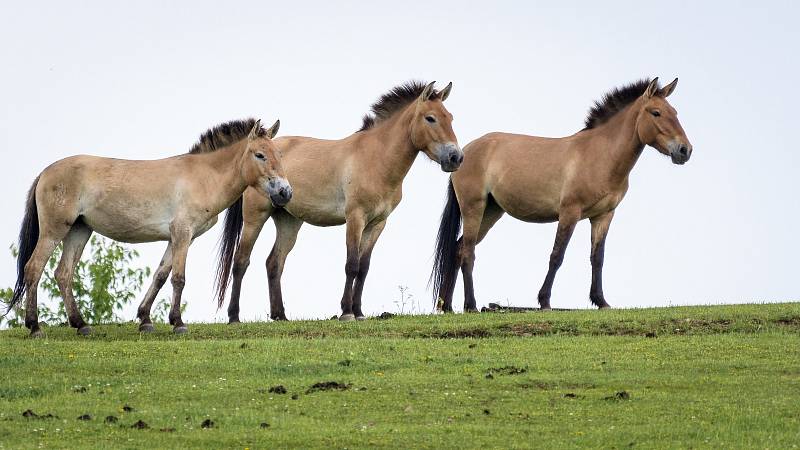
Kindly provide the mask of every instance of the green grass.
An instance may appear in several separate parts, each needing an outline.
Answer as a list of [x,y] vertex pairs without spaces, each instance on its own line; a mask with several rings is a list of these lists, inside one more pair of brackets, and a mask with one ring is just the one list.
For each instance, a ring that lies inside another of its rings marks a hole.
[[[596,311],[403,317],[354,323],[311,321],[241,324],[192,324],[188,336],[173,336],[167,326],[159,326],[154,335],[140,336],[134,324],[98,326],[90,338],[80,338],[71,328],[46,328],[47,339],[31,341],[21,329],[0,332],[0,448],[312,448],[540,448],[563,447],[642,448],[796,448],[800,443],[800,303]],[[330,381],[347,384],[348,389],[308,392],[314,383]],[[53,418],[24,418],[21,413],[29,408],[39,415],[54,414]],[[284,385],[287,394],[269,393],[270,386]],[[138,419],[148,423],[148,430],[130,428]],[[103,423],[109,414],[119,418],[116,424]],[[201,428],[206,418],[215,422],[213,428]],[[86,413],[92,420],[76,419]]]

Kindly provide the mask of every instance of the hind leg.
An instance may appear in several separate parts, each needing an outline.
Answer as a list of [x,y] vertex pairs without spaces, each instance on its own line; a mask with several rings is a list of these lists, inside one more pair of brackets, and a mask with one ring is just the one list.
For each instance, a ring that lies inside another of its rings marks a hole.
[[74,274],[74,269],[80,260],[82,252],[92,233],[91,229],[78,220],[70,229],[63,241],[63,250],[61,259],[55,271],[55,276],[57,283],[62,295],[70,326],[75,327],[80,335],[87,335],[91,333],[91,327],[86,324],[80,313],[75,301],[72,286]]
[[464,236],[462,240],[460,252],[461,256],[461,266],[464,283],[465,296],[464,307],[465,312],[478,312],[474,291],[473,274],[475,255],[475,247],[486,235],[491,228],[502,216],[504,212],[491,198],[487,198],[479,224],[475,232],[474,222],[468,226],[465,219],[464,232]]
[[281,278],[287,256],[294,246],[296,241],[297,236],[303,222],[283,210],[273,212],[273,219],[276,229],[276,240],[266,263],[268,278],[270,302],[270,317],[274,320],[287,320],[282,299]]
[[65,224],[59,227],[46,229],[41,232],[35,248],[24,268],[24,281],[26,293],[26,304],[25,325],[31,331],[30,335],[35,338],[45,336],[40,328],[38,321],[38,303],[37,294],[39,282],[47,262],[57,245],[69,231],[70,226]]
[[173,325],[173,332],[177,334],[182,334],[188,331],[187,326],[183,323],[181,315],[181,308],[182,294],[185,284],[185,271],[188,249],[192,241],[192,234],[189,226],[181,223],[173,223],[171,226],[171,238],[170,242],[172,246],[172,270],[171,281],[173,288],[173,293],[170,311],[168,316],[170,325]]
[[232,279],[231,295],[228,308],[229,323],[239,323],[240,299],[242,281],[250,262],[250,256],[255,243],[264,225],[270,216],[272,212],[271,208],[265,211],[250,209],[251,202],[245,201],[243,205],[243,215],[244,221],[241,239],[235,253],[232,271],[233,281]]

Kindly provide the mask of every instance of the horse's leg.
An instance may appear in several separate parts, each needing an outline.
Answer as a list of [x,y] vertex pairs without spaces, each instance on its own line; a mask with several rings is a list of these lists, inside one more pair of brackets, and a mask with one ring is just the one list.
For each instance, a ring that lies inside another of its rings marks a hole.
[[363,233],[360,248],[359,264],[358,273],[355,277],[353,299],[353,312],[356,320],[364,320],[365,318],[361,308],[363,290],[366,277],[369,270],[372,251],[386,224],[386,220],[368,226]]
[[38,321],[38,305],[37,294],[39,282],[45,267],[56,246],[69,231],[70,225],[65,224],[55,229],[49,227],[41,232],[34,250],[24,268],[24,281],[26,293],[26,304],[25,325],[30,331],[30,336],[36,338],[45,336],[40,328]]
[[173,225],[171,241],[173,257],[172,258],[172,270],[171,281],[173,288],[173,293],[169,318],[169,322],[173,327],[174,334],[182,334],[188,331],[187,327],[183,322],[181,316],[181,297],[183,289],[185,285],[185,272],[186,260],[189,246],[192,241],[192,234],[190,230]]
[[353,283],[359,271],[359,253],[361,240],[365,225],[365,219],[362,212],[358,211],[347,214],[346,227],[346,241],[347,255],[345,267],[346,280],[341,302],[342,313],[339,320],[344,321],[350,321],[355,319],[353,308]]
[[244,212],[243,210],[244,221],[242,235],[234,256],[234,262],[232,270],[233,279],[231,290],[231,295],[228,308],[229,323],[239,323],[240,299],[242,281],[250,262],[250,256],[255,243],[265,223],[271,215],[271,209],[265,212],[252,210],[248,207],[248,203],[244,202]]
[[274,245],[266,262],[268,278],[270,301],[270,317],[274,320],[287,320],[282,299],[281,278],[286,258],[294,246],[299,231],[303,223],[302,220],[296,218],[285,211],[281,210],[277,210],[272,215],[276,230],[276,239]]
[[549,263],[549,268],[544,282],[538,294],[538,301],[542,310],[550,310],[550,300],[553,282],[556,274],[563,261],[564,255],[571,236],[578,221],[581,213],[579,208],[564,209],[560,212],[558,226],[554,244]]
[[80,260],[82,252],[92,233],[92,230],[80,221],[73,224],[63,241],[63,249],[61,259],[54,273],[58,286],[64,301],[65,308],[70,326],[75,327],[80,335],[87,335],[91,333],[91,327],[85,323],[76,304],[72,288],[74,272],[76,266]]
[[[475,266],[475,247],[478,243],[503,214],[502,209],[498,215],[495,209],[495,205],[490,207],[489,197],[483,193],[480,197],[476,197],[470,201],[465,198],[461,206],[461,214],[464,224],[464,230],[458,248],[458,260],[461,267],[461,273],[464,278],[464,312],[478,312],[477,303],[475,299],[475,288],[472,278],[472,270]],[[445,297],[444,312],[453,312],[452,294],[449,302]],[[486,225],[482,224],[486,220]]]
[[469,239],[472,244],[470,251],[465,251],[465,255],[461,267],[461,271],[464,277],[464,312],[478,312],[478,306],[475,297],[475,286],[472,277],[472,271],[475,266],[475,248],[486,236],[489,231],[503,215],[503,209],[493,201],[489,199],[483,212],[483,216],[477,237],[473,240]]
[[154,329],[150,316],[153,304],[160,290],[166,281],[172,269],[172,244],[168,243],[167,247],[158,267],[155,272],[150,286],[138,308],[137,316],[140,320],[139,331],[147,333],[152,332]]
[[604,257],[605,242],[609,227],[614,214],[613,210],[602,215],[590,219],[591,223],[591,253],[592,279],[590,291],[590,299],[593,304],[600,308],[610,308],[604,297],[602,285],[602,272]]

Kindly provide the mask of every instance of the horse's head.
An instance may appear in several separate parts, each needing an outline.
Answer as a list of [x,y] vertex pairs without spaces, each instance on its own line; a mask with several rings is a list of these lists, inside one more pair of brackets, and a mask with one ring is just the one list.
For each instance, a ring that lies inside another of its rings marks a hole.
[[452,172],[458,169],[464,157],[452,128],[453,115],[444,107],[443,101],[447,99],[452,89],[452,83],[448,84],[442,91],[438,92],[433,89],[434,81],[426,86],[413,107],[414,111],[411,124],[411,140],[414,147],[425,153],[430,159],[439,163],[443,171]]
[[286,205],[292,197],[292,189],[285,176],[280,160],[279,152],[272,139],[276,135],[280,125],[280,120],[276,121],[274,125],[265,131],[261,126],[260,120],[257,120],[248,136],[247,148],[245,152],[242,170],[246,180],[260,192],[270,198],[274,206],[280,207]]
[[678,119],[676,110],[670,105],[666,99],[675,89],[678,79],[662,88],[658,88],[658,78],[654,78],[650,83],[641,98],[640,109],[637,120],[637,132],[642,143],[652,146],[662,153],[671,157],[673,164],[683,164],[688,161],[692,153],[692,147]]

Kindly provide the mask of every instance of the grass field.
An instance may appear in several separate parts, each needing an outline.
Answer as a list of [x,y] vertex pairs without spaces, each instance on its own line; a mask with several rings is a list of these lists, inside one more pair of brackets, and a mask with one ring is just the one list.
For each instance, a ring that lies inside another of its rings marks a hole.
[[645,448],[797,448],[800,444],[800,303],[625,310],[400,317],[356,323],[313,321],[241,324],[192,324],[188,336],[175,336],[163,325],[152,335],[140,336],[134,324],[97,326],[92,337],[80,338],[69,328],[48,328],[46,340],[29,340],[21,329],[0,332],[0,448],[361,448],[541,448],[562,447]]

